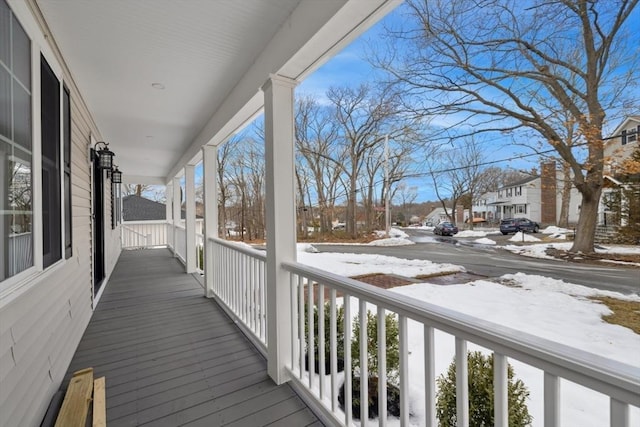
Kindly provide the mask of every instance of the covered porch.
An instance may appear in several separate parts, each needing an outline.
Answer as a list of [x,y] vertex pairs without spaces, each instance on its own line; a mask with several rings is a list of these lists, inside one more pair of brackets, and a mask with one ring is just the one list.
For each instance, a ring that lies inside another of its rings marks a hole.
[[76,351],[63,384],[65,388],[73,371],[92,366],[97,376],[106,376],[107,418],[110,426],[146,425],[163,426],[192,425],[248,425],[257,426],[276,425],[291,426],[322,425],[288,384],[277,385],[269,378],[265,359],[214,300],[204,298],[201,286],[195,277],[184,273],[184,268],[168,249],[122,251],[109,283]]
[[[544,378],[544,426],[561,426],[562,381],[574,382],[606,396],[611,426],[631,426],[630,408],[637,406],[640,389],[636,368],[381,289],[297,262],[296,244],[295,157],[294,119],[296,85],[400,2],[396,0],[284,0],[276,2],[202,2],[190,9],[178,2],[49,2],[33,0],[29,3],[54,37],[86,98],[88,122],[94,118],[102,134],[89,132],[88,150],[98,147],[95,136],[110,142],[126,182],[167,186],[165,236],[169,250],[123,251],[113,272],[106,277],[102,295],[92,294],[94,312],[66,374],[90,366],[107,378],[107,418],[110,425],[268,425],[275,422],[284,425],[352,425],[369,416],[365,405],[354,411],[353,401],[367,402],[374,399],[366,381],[375,376],[378,380],[377,395],[387,397],[387,378],[395,377],[400,401],[397,414],[388,414],[386,398],[379,398],[379,423],[415,424],[415,413],[424,413],[424,425],[436,426],[436,332],[448,334],[454,342],[457,372],[467,373],[467,344],[478,344],[494,354],[495,426],[508,426],[508,360],[515,359],[535,367]],[[218,147],[264,111],[266,251],[259,251],[218,238]],[[399,372],[387,372],[385,317],[390,314],[398,321]],[[457,425],[469,426],[468,375],[457,376]],[[196,233],[195,166],[203,163],[204,233]],[[111,209],[110,251],[115,255],[123,248],[117,208]],[[353,319],[359,315],[359,357],[352,357]],[[411,338],[424,348],[424,356],[409,366]],[[377,322],[377,350],[367,344],[368,322]],[[102,262],[104,242],[93,241],[93,269]],[[411,403],[410,393],[417,379],[425,398]],[[380,361],[375,372],[368,372],[368,357],[374,353]],[[419,339],[409,336],[409,327],[420,327]],[[183,225],[180,212],[184,201],[186,214]],[[224,52],[232,53],[225,60],[217,61]],[[356,380],[363,384],[354,394]],[[16,10],[21,2],[10,1]]]

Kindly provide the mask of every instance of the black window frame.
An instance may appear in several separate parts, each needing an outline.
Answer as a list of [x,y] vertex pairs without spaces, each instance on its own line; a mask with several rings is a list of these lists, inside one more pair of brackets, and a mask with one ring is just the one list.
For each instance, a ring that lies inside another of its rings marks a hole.
[[65,259],[70,259],[73,255],[73,231],[72,198],[71,148],[71,99],[69,90],[63,83],[63,113],[62,122],[63,130],[63,149],[64,197],[64,201]]

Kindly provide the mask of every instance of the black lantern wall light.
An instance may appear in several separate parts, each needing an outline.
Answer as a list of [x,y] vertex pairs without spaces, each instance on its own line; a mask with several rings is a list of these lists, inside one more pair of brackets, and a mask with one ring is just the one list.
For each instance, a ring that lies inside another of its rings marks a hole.
[[107,172],[107,178],[111,178],[111,225],[113,230],[122,220],[122,211],[121,200],[122,196],[121,191],[122,177],[122,173],[113,161],[115,155],[108,147],[108,143],[100,141],[95,144],[93,151],[94,160],[97,168],[101,174],[105,169]]
[[94,151],[98,169],[107,171],[107,178],[111,178],[112,184],[122,184],[122,173],[114,163],[113,160],[115,153],[108,149],[108,143],[101,141],[95,144]]
[[94,147],[98,162],[97,163],[97,167],[100,169],[110,171],[113,167],[113,157],[116,155],[108,149],[108,143],[100,141],[96,143],[95,147]]

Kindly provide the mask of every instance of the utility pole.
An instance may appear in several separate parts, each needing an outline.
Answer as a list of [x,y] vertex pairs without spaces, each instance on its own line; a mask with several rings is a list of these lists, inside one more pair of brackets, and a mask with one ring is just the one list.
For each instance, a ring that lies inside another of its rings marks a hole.
[[385,137],[384,153],[385,159],[384,163],[385,179],[385,225],[386,237],[389,238],[390,224],[390,193],[389,170],[389,154],[388,137],[388,133]]

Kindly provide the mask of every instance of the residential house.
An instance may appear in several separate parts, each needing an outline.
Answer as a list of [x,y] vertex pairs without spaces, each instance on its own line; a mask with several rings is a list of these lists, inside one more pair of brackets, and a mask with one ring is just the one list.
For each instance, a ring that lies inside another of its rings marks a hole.
[[[434,330],[454,336],[459,366],[463,366],[468,340],[494,352],[496,359],[496,401],[506,401],[508,359],[515,357],[544,373],[545,424],[560,425],[560,381],[564,378],[610,396],[612,425],[622,425],[637,402],[638,381],[630,374],[632,367],[478,319],[445,310],[296,262],[294,151],[294,87],[400,3],[396,0],[311,0],[178,2],[167,0],[109,1],[0,0],[0,283],[0,426],[39,426],[69,367],[95,366],[97,374],[107,374],[107,419],[120,418],[120,422],[177,425],[192,421],[214,426],[233,417],[241,425],[263,425],[275,421],[293,425],[352,425],[351,392],[346,392],[347,411],[339,411],[335,368],[333,386],[305,372],[304,346],[322,345],[323,333],[304,335],[304,303],[328,304],[335,319],[336,294],[358,300],[344,306],[346,320],[352,307],[374,304],[383,311],[399,313],[401,424],[410,424],[407,319],[423,324],[427,350],[421,363],[429,390],[435,390]],[[267,251],[259,251],[219,239],[217,223],[217,148],[264,111]],[[112,163],[114,153],[124,182],[167,186],[166,231],[168,250],[122,251],[118,204],[120,189]],[[205,217],[204,252],[196,252],[195,165],[203,163]],[[496,425],[507,425],[508,406],[496,405]],[[435,395],[427,392],[426,411],[435,425]],[[182,182],[186,201],[184,227],[180,211]],[[368,401],[368,386],[362,386],[359,400]],[[165,361],[178,353],[192,362],[188,367],[181,358]],[[351,358],[344,358],[345,373],[352,371]],[[458,413],[467,420],[469,411],[462,403]],[[324,352],[319,351],[319,368],[325,368]],[[222,403],[238,410],[219,413]],[[336,354],[330,354],[328,364],[337,367]],[[352,375],[344,375],[347,391],[351,386]],[[194,274],[200,259],[204,275]],[[314,366],[314,351],[309,352],[309,366]],[[235,390],[226,387],[232,377]]]
[[[560,171],[556,170],[556,162],[548,162],[541,165],[541,173],[532,175],[510,183],[500,188],[495,192],[491,192],[481,195],[473,205],[474,216],[483,217],[483,214],[491,216],[497,220],[504,218],[519,217],[526,217],[539,223],[551,225],[557,224],[560,218],[562,202],[562,191],[565,184]],[[577,223],[581,198],[579,192],[573,187],[571,192],[568,216],[568,223]]]
[[632,152],[639,146],[640,132],[640,116],[629,116],[614,130],[611,137],[605,141],[604,150],[605,168],[604,175],[614,177],[618,175],[623,161],[631,156]]
[[[441,222],[446,221],[452,221],[454,218],[452,218],[453,212],[451,207],[448,207],[446,211],[443,207],[434,207],[426,216],[424,219],[425,224],[430,224],[435,225]],[[460,223],[464,220],[464,214],[462,206],[457,206],[456,211],[455,217],[455,222]]]
[[481,195],[475,199],[473,205],[472,209],[474,218],[480,218],[485,220],[490,223],[494,221],[498,218],[497,212],[498,210],[498,206],[496,203],[498,200],[498,192],[488,192]]
[[629,183],[624,181],[621,168],[624,161],[629,158],[632,154],[640,145],[640,116],[629,116],[621,122],[619,126],[612,133],[613,136],[607,139],[604,146],[604,157],[605,161],[604,172],[604,187],[601,195],[598,213],[598,223],[603,226],[618,225],[622,225],[626,224],[626,218],[618,212],[614,212],[610,211],[609,200],[615,197],[614,194],[622,188],[628,188]]

